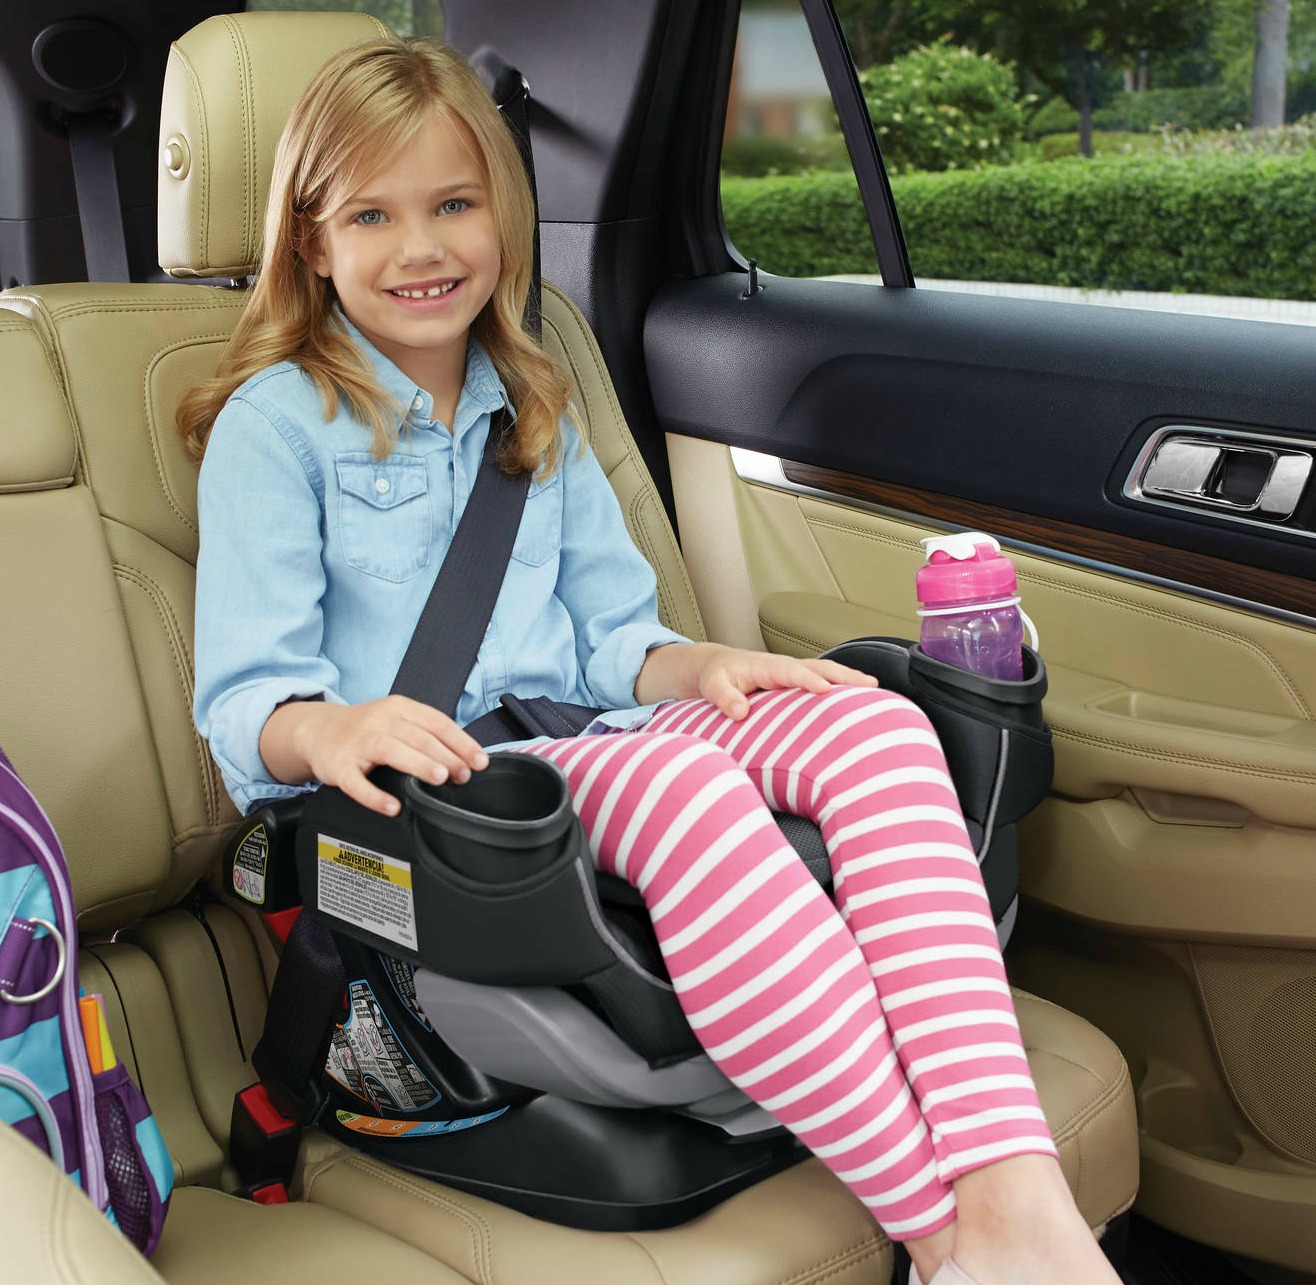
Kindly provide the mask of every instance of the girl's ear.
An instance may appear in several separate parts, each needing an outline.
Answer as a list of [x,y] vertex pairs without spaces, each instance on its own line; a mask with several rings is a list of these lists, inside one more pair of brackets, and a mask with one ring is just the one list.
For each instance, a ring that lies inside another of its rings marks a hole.
[[323,237],[316,232],[303,240],[297,251],[299,255],[313,272],[320,277],[328,279],[331,275],[328,257],[323,247]]

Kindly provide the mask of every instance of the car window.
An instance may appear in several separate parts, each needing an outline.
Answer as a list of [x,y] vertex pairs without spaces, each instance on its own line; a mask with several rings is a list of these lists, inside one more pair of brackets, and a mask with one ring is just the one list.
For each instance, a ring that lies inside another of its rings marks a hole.
[[[914,275],[923,287],[1316,324],[1316,248],[1309,237],[1309,194],[1316,179],[1316,3],[1258,6],[1248,0],[1222,0],[1207,12],[1193,0],[1121,9],[1120,23],[1105,22],[1106,5],[1048,6],[941,0],[834,0],[889,175]],[[812,107],[788,129],[776,105],[758,108],[759,85],[777,61],[784,86],[818,68],[796,0],[745,0],[723,155],[722,207],[732,243],[772,272],[875,280],[872,246],[834,125],[825,108]]]
[[876,256],[853,171],[826,82],[801,8],[791,0],[745,0],[741,10],[723,139],[720,183],[723,215],[730,240],[742,256],[755,259],[762,269],[778,275],[808,277],[854,272],[878,280]]
[[377,18],[401,35],[423,35],[441,37],[443,33],[443,15],[440,0],[249,0],[245,7],[249,10],[366,12]]

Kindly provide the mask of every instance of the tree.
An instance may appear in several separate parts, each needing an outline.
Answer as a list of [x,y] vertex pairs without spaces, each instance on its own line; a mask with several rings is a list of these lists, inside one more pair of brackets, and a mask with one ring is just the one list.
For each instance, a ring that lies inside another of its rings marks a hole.
[[1255,128],[1276,128],[1284,125],[1290,6],[1289,0],[1261,0],[1256,16],[1256,41],[1252,83],[1252,100],[1250,124]]
[[1079,112],[1080,152],[1091,156],[1092,115],[1106,74],[1135,62],[1147,51],[1153,54],[1173,52],[1190,44],[1201,22],[1201,0],[980,0],[972,6],[942,0],[944,16],[957,36],[1016,64],[1039,84],[1070,102]]
[[863,70],[907,53],[917,46],[933,41],[946,31],[942,0],[834,0],[834,7],[840,21],[857,68]]

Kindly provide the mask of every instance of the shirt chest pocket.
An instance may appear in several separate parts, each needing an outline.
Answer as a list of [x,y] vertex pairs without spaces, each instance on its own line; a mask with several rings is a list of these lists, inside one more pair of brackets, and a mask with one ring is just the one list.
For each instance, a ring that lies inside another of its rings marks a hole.
[[531,483],[511,557],[519,562],[534,567],[542,566],[560,552],[562,534],[563,490],[560,470],[546,481]]
[[339,489],[339,519],[344,559],[351,568],[393,582],[409,580],[429,564],[432,533],[427,471],[423,460],[402,455],[379,461],[368,453],[344,453],[337,456],[335,463]]

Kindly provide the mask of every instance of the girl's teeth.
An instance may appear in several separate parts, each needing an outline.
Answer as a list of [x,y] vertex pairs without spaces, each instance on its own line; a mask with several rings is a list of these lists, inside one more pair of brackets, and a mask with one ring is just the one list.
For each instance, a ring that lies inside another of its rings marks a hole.
[[390,292],[397,296],[410,299],[435,298],[447,293],[457,284],[454,282],[449,284],[429,288],[424,290],[415,290],[397,289]]

